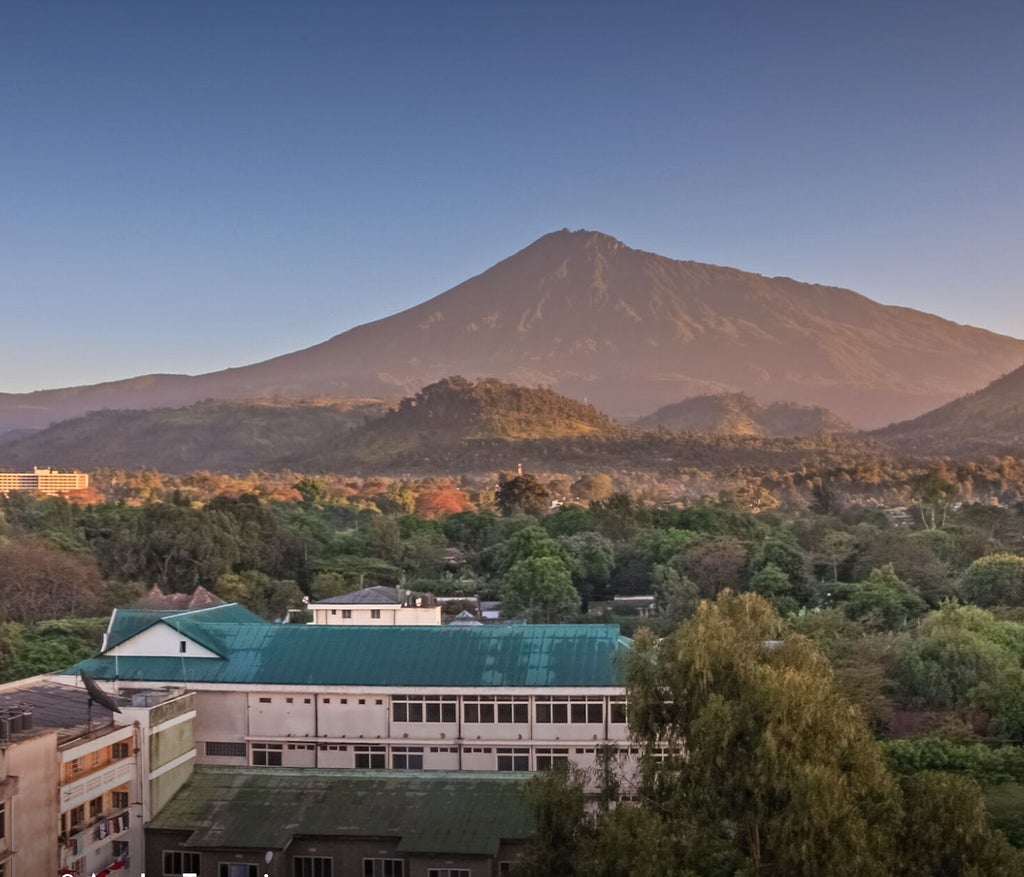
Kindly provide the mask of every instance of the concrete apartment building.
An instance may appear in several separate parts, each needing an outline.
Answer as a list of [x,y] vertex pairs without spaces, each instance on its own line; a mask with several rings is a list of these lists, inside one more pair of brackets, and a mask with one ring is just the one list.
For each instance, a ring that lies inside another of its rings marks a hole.
[[66,492],[82,490],[89,488],[89,474],[77,472],[62,472],[47,468],[34,468],[33,473],[14,473],[0,472],[0,494],[12,491],[24,491],[54,495]]
[[268,623],[234,603],[184,612],[115,611],[100,655],[75,667],[116,685],[122,693],[158,685],[184,686],[195,696],[196,764],[263,767],[528,772],[567,760],[583,768],[595,767],[600,749],[609,744],[627,752],[628,738],[620,661],[630,645],[613,625],[499,625],[482,627],[285,625]]
[[151,814],[151,804],[166,802],[189,775],[195,754],[191,739],[191,696],[180,691],[138,692],[134,698],[118,698],[119,714],[91,701],[84,687],[53,683],[37,678],[0,686],[0,876],[21,877],[38,874],[107,875],[143,862],[143,823]]
[[314,625],[394,625],[413,626],[442,624],[442,608],[432,595],[412,592],[399,588],[377,586],[311,603],[307,609],[312,612]]

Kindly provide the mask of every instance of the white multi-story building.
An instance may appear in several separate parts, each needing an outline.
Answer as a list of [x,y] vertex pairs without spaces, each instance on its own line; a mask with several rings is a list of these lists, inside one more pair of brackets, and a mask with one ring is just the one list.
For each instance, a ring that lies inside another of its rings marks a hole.
[[284,625],[267,623],[234,604],[186,612],[117,611],[112,617],[101,655],[78,666],[122,693],[156,684],[183,686],[195,696],[196,763],[227,765],[381,769],[530,771],[568,760],[584,768],[595,765],[600,748],[611,745],[625,751],[629,744],[621,661],[630,644],[613,625],[501,625],[477,627]]

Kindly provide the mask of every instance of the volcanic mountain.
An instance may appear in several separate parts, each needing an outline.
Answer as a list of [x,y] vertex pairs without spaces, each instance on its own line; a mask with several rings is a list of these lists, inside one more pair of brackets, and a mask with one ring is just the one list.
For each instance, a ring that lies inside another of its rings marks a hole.
[[548,386],[565,395],[589,401],[613,416],[633,418],[682,398],[707,393],[746,392],[761,401],[781,400],[824,406],[864,428],[926,411],[980,386],[1024,362],[1024,341],[961,325],[914,310],[882,305],[851,291],[687,261],[679,261],[632,249],[603,233],[564,230],[547,235],[474,278],[406,311],[350,330],[310,348],[251,365],[198,376],[154,375],[100,385],[0,396],[0,431],[39,426],[99,408],[148,408],[185,405],[207,398],[249,398],[278,395],[308,398],[315,395],[390,398],[406,395],[445,376],[495,377],[521,384]]
[[665,407],[631,424],[639,428],[663,427],[668,429],[703,433],[773,437],[790,437],[852,431],[852,426],[824,408],[779,402],[762,405],[746,394],[734,393],[694,397]]
[[894,424],[874,432],[873,437],[904,452],[929,455],[947,455],[966,458],[988,455],[1018,457],[1024,455],[1024,366],[997,379],[983,389],[957,399],[939,408],[914,419]]

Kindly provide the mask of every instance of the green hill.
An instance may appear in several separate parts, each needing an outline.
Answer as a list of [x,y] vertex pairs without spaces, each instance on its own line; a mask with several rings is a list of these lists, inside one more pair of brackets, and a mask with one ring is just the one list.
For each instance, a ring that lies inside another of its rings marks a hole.
[[493,379],[482,379],[475,383],[461,377],[451,377],[427,386],[414,396],[402,400],[398,406],[380,418],[354,430],[340,443],[309,459],[300,453],[289,455],[282,463],[298,467],[310,465],[323,469],[344,470],[352,466],[412,464],[463,455],[475,458],[480,448],[505,449],[520,443],[553,442],[591,437],[617,436],[623,432],[622,428],[591,405],[572,400],[548,389],[523,387]]

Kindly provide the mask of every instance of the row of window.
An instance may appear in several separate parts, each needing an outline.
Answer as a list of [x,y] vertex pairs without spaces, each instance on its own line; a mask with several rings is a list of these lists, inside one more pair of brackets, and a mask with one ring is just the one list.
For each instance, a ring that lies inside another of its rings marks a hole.
[[[164,851],[163,856],[163,877],[181,877],[185,873],[200,873],[200,854],[196,852],[180,851]],[[310,856],[295,856],[293,860],[292,877],[333,877],[333,861],[332,857]],[[363,858],[363,877],[405,877],[405,860],[394,858]],[[233,862],[219,864],[219,877],[260,877],[258,864]],[[445,868],[428,868],[428,877],[472,877],[471,869]],[[500,862],[499,874],[507,874],[510,869],[511,862]]]
[[[260,696],[257,701],[261,704],[269,704],[273,703],[273,698],[269,696]],[[323,697],[319,702],[323,704],[329,704],[333,701],[331,697]],[[337,699],[337,703],[343,705],[348,704],[348,698],[343,697]],[[295,697],[285,697],[285,704],[293,704],[295,701]],[[358,698],[358,705],[365,705],[367,702],[367,698]],[[303,698],[303,704],[312,704],[312,698]],[[383,705],[383,699],[375,699],[375,705]]]
[[[540,724],[602,724],[605,716],[604,697],[553,696],[535,698],[535,721]],[[393,721],[397,723],[456,723],[458,714],[458,697],[453,695],[393,695],[391,699]],[[476,724],[525,724],[529,722],[529,697],[491,695],[485,696],[463,697],[463,722]],[[608,718],[611,723],[626,724],[625,699],[613,697],[608,704]],[[272,697],[259,697],[259,703],[272,703]],[[339,704],[348,704],[348,698],[338,698]],[[285,697],[286,703],[293,703],[295,698]],[[322,698],[322,703],[331,703],[331,698]],[[376,705],[383,705],[383,699],[375,699]],[[305,704],[311,704],[311,698],[303,698]],[[365,706],[366,698],[361,698],[358,703]]]
[[[603,697],[566,697],[534,697],[535,721],[539,724],[602,724],[605,714]],[[529,722],[529,698],[518,696],[494,696],[463,697],[463,722],[475,724],[525,724]],[[394,722],[423,723],[455,723],[457,714],[457,705],[455,696],[409,696],[392,696],[392,717]],[[617,698],[608,702],[608,717],[610,722],[624,724],[626,720],[625,699]]]
[[[381,619],[381,610],[377,609],[370,610],[370,619]],[[350,619],[353,617],[352,610],[344,609],[340,611],[343,619]],[[331,609],[330,612],[331,616],[336,616],[339,610]]]
[[[497,771],[530,771],[530,749],[526,747],[465,747],[464,754],[497,754]],[[376,744],[353,745],[355,769],[388,769],[388,746]],[[426,747],[392,745],[390,749],[390,768],[396,770],[424,770],[424,752]],[[281,766],[283,758],[283,744],[261,743],[252,745],[252,764],[258,766]],[[535,748],[537,770],[548,769],[558,764],[568,764],[569,748],[547,747]],[[456,747],[429,747],[430,752],[457,752]],[[289,748],[314,748],[310,745],[289,746]],[[335,747],[346,751],[346,746]]]

